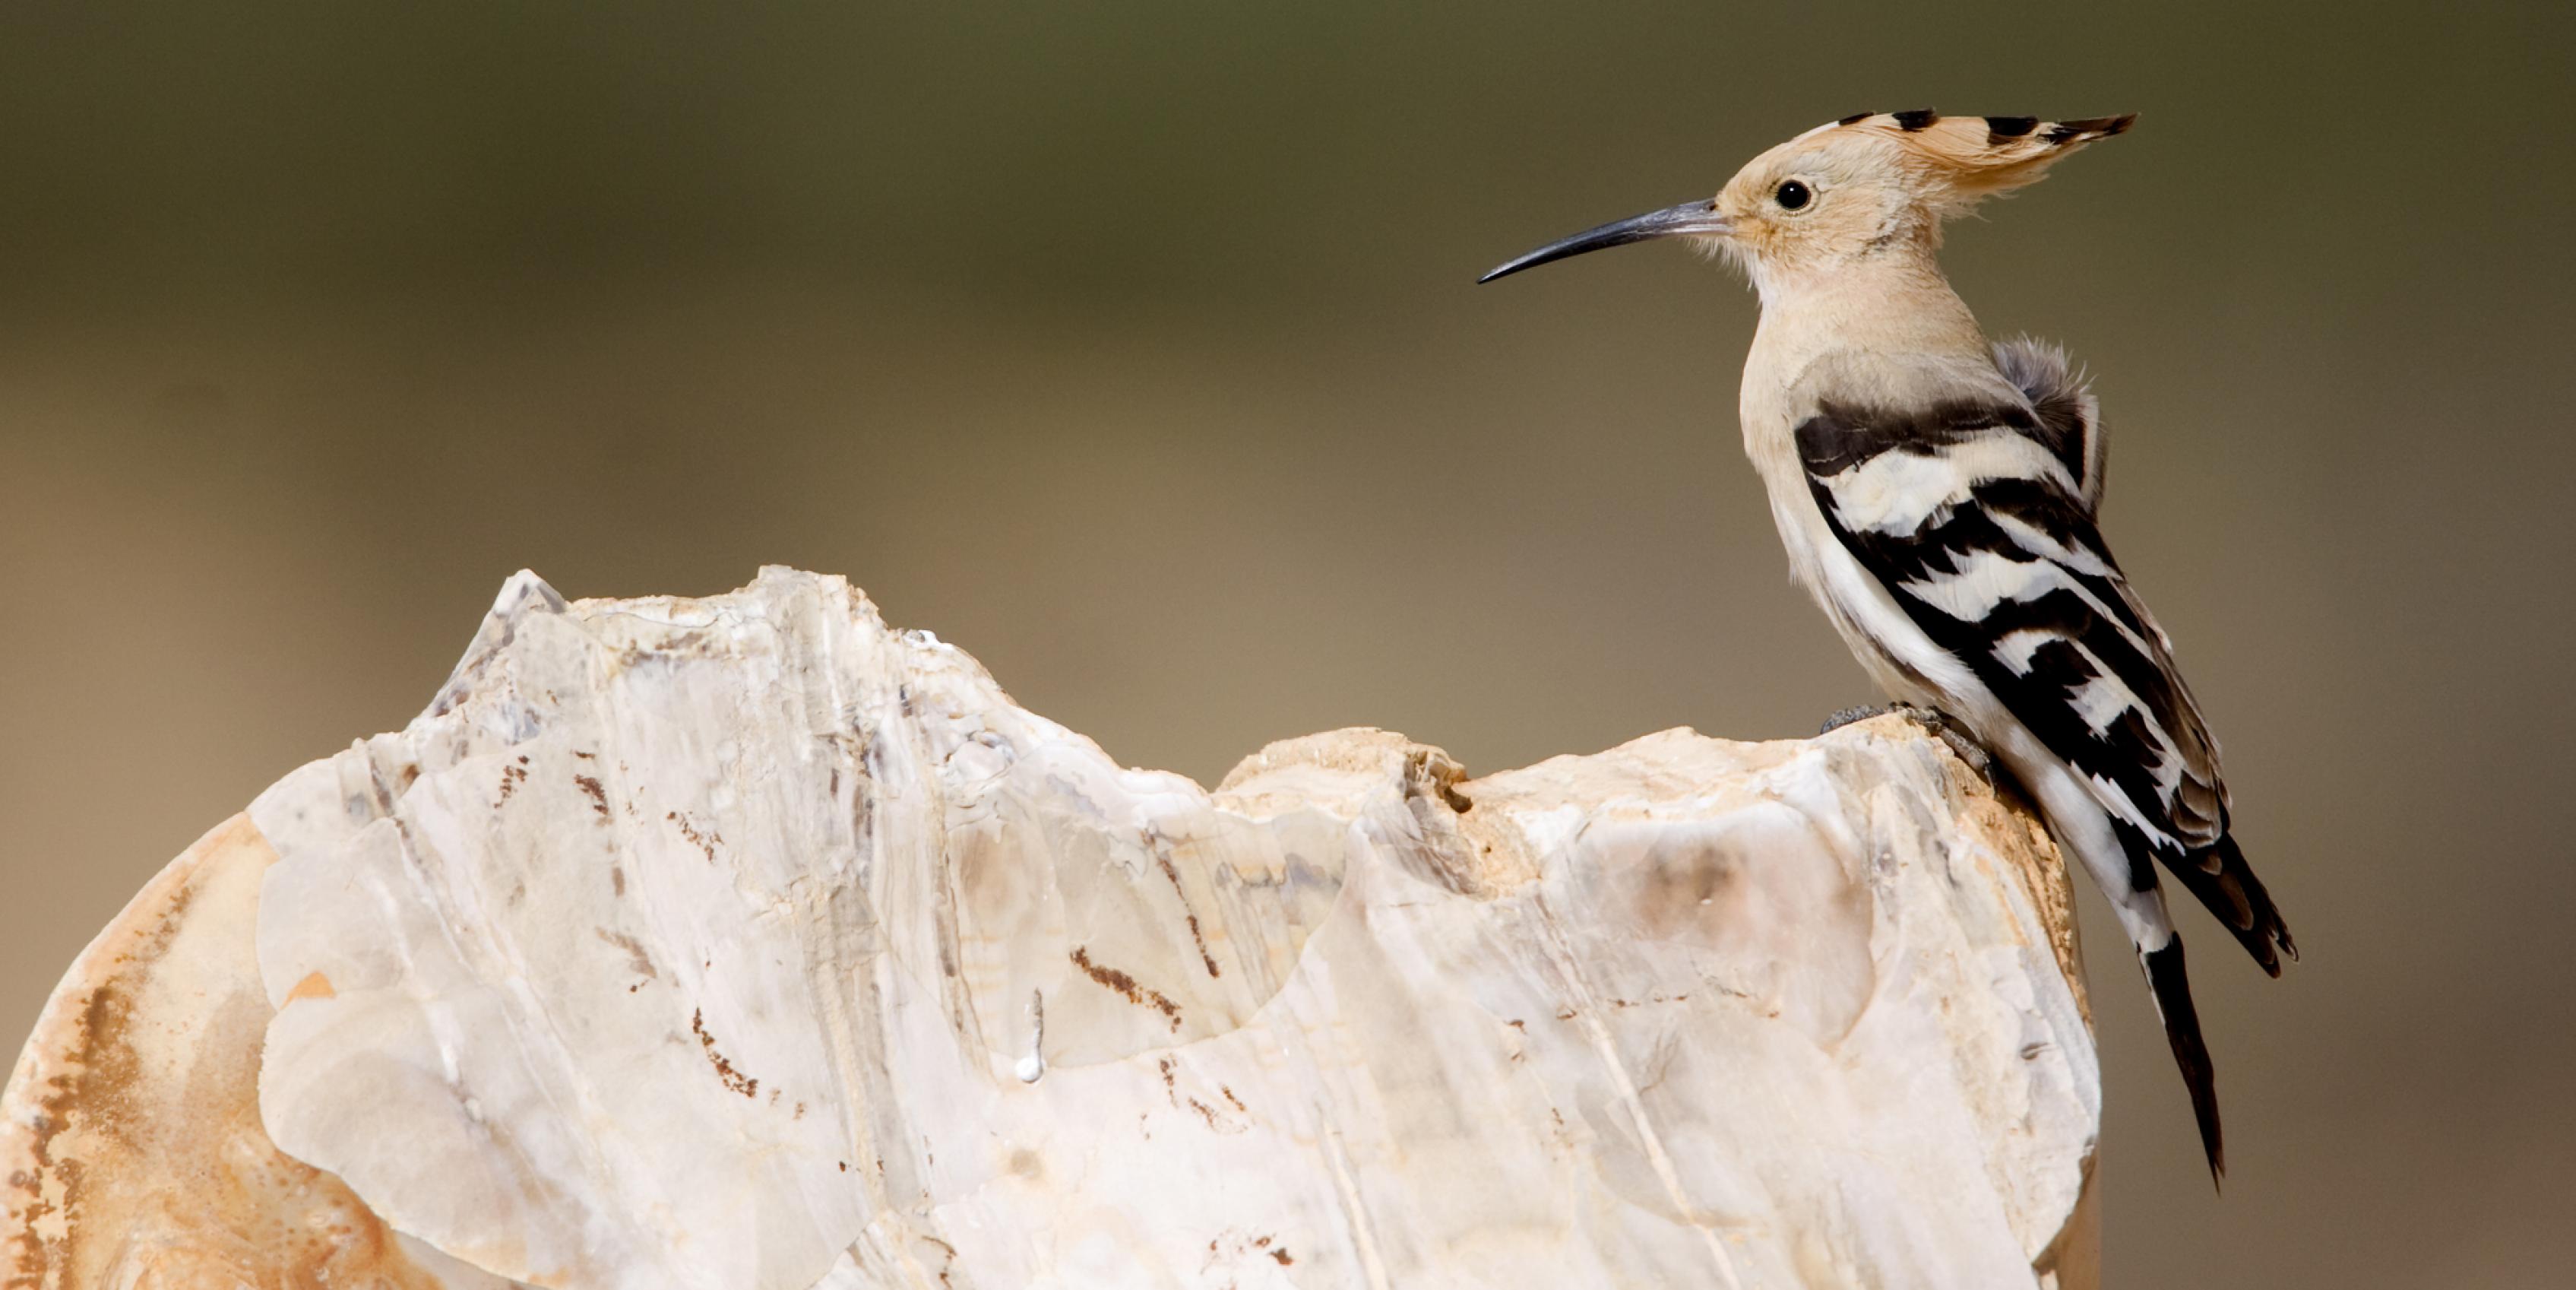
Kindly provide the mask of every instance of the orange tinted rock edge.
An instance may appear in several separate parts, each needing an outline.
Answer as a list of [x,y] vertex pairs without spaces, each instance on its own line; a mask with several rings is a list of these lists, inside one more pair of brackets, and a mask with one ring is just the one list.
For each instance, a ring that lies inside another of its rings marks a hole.
[[[409,1258],[394,1234],[335,1177],[282,1155],[262,1129],[257,1103],[259,1056],[271,1012],[260,989],[252,940],[260,876],[276,856],[246,815],[237,815],[207,833],[148,883],[79,957],[50,998],[0,1100],[0,1290],[73,1290],[106,1285],[300,1285],[435,1290],[445,1283]],[[327,998],[327,984],[303,994]]]

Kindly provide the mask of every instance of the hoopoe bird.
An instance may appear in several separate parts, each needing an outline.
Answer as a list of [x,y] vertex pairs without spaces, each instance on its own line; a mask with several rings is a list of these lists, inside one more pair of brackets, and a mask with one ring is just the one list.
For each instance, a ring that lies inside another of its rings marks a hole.
[[2133,116],[2047,122],[2029,117],[1950,117],[1915,111],[1856,115],[1809,131],[1753,159],[1715,196],[1604,225],[1549,244],[1491,270],[1480,282],[1603,247],[1684,237],[1740,265],[1758,293],[1762,312],[1741,383],[1740,420],[1746,451],[1761,477],[1793,573],[1887,695],[1965,729],[2028,792],[2054,835],[2108,895],[2137,952],[2190,1097],[2213,1180],[2225,1172],[2213,1068],[2191,1000],[2182,948],[2159,884],[2159,864],[2220,919],[2271,976],[2296,952],[2286,924],[2235,842],[2218,748],[2174,662],[2172,646],[2117,565],[2098,528],[2106,442],[2095,398],[2059,348],[2027,339],[1990,343],[1936,262],[1943,225],[1983,200],[2037,182],[2056,161],[2129,128]]

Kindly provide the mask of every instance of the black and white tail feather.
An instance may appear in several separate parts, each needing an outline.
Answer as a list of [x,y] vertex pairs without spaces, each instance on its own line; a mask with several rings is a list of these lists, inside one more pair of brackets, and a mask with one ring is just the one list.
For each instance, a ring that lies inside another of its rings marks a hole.
[[[2190,996],[2181,943],[2167,918],[2157,872],[2160,865],[2225,923],[2266,972],[2279,975],[2279,953],[2296,954],[2287,926],[2231,836],[2218,748],[2173,660],[2171,643],[2128,584],[2096,526],[2106,448],[2095,399],[2056,347],[2024,339],[1995,346],[1996,370],[2022,397],[1988,391],[1910,407],[1822,399],[1794,433],[1811,492],[1837,541],[1888,593],[1905,618],[1984,693],[1939,694],[1943,707],[1997,751],[2032,742],[2083,791],[2042,801],[2054,829],[2121,907],[2188,1088],[2213,1177],[2223,1173],[2223,1148],[2211,1064]],[[2003,721],[2019,731],[1979,727]]]

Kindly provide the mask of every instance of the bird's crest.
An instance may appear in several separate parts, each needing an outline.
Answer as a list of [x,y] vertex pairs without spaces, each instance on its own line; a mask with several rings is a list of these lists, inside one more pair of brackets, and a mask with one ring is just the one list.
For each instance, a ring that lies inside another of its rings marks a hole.
[[2090,143],[2126,132],[2136,114],[2058,121],[2025,116],[1945,116],[1927,109],[1889,113],[1859,113],[1810,132],[1810,137],[1841,133],[1887,138],[1899,145],[1898,153],[1925,196],[1948,215],[1961,213],[1981,200],[2037,182],[2055,162]]

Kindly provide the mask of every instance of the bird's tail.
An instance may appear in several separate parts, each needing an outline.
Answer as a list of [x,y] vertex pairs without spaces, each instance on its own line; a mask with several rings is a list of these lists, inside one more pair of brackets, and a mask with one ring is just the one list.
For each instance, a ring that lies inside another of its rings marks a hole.
[[2202,1035],[2187,977],[2182,942],[2178,935],[2169,933],[2163,946],[2151,949],[2140,946],[2140,959],[2151,986],[2152,995],[2175,1059],[2186,1084],[2214,1185],[2222,1180],[2224,1172],[2223,1142],[2215,1087],[2214,1068]]
[[[2214,1184],[2224,1177],[2224,1155],[2213,1063],[2205,1043],[2190,990],[2181,938],[2172,928],[2157,876],[2160,861],[2203,901],[2232,923],[2225,901],[2230,890],[2240,895],[2247,910],[2261,909],[2277,925],[2278,915],[2232,843],[2223,840],[2209,850],[2224,850],[2234,858],[2234,886],[2223,886],[2224,864],[2212,870],[2190,860],[2175,865],[2172,854],[2154,847],[2143,834],[2113,817],[2110,826],[2125,854],[2129,893],[2120,903],[2124,911],[2134,906],[2144,915],[2122,919],[2135,945],[2171,1050],[2188,1092]],[[2249,940],[2258,960],[2277,971],[2276,961],[2269,958],[2271,941]]]
[[2231,931],[2252,957],[2270,975],[2278,978],[2281,968],[2277,950],[2295,961],[2299,954],[2282,917],[2231,835],[2177,862],[2168,851],[2157,853],[2170,872]]

